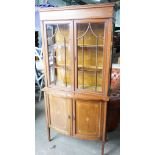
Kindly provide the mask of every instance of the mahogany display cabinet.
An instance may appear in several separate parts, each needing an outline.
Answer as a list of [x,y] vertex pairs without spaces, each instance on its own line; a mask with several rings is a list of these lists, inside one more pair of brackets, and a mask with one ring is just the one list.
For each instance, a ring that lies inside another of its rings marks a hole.
[[104,149],[104,143],[106,139],[107,106],[109,99],[109,88],[110,82],[111,60],[112,38],[113,23],[114,3],[106,3],[106,4],[75,6],[69,6],[57,8],[44,8],[40,9],[40,16],[42,28],[42,41],[44,62],[45,80],[44,96],[45,102],[45,108],[49,140],[51,139],[50,134],[50,129],[53,128],[64,134],[86,140],[102,140]]

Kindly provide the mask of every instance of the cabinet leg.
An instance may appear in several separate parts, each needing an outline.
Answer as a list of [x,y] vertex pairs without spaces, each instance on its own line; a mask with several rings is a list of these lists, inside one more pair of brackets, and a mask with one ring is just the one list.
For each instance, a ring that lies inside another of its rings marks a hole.
[[105,142],[102,142],[102,155],[104,155],[104,148]]
[[47,128],[48,132],[48,140],[50,141],[51,140],[50,135],[50,128]]

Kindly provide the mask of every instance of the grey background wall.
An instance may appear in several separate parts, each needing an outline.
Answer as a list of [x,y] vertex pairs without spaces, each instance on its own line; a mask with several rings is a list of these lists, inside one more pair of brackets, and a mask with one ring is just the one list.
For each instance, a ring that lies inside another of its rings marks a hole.
[[[64,1],[70,1],[68,0],[48,0],[48,2],[53,4],[57,6],[63,6],[67,5],[67,2]],[[108,0],[81,0],[84,2],[89,4],[94,3],[101,3],[108,2]],[[42,4],[47,0],[35,0],[35,4]],[[73,4],[75,1],[76,0],[72,0]]]
[[[66,4],[67,3],[62,0],[48,0],[48,2],[57,6],[65,6]],[[46,1],[44,0],[35,0],[35,4],[40,5],[38,4],[42,4]]]

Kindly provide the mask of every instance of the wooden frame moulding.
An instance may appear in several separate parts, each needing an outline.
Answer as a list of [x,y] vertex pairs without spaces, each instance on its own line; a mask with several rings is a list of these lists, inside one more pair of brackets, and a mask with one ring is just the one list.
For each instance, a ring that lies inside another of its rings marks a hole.
[[[106,24],[107,26],[108,19],[104,19],[104,18],[102,19],[88,19],[78,20],[74,20],[74,47],[75,59],[74,57],[75,61],[75,91],[79,91],[84,92],[82,93],[88,92],[96,94],[97,94],[101,92],[97,92],[88,90],[78,89],[78,53],[77,49],[78,45],[77,40],[77,24],[82,23],[102,23],[103,21],[104,25],[104,38],[103,42],[104,40],[103,49],[103,64],[102,77],[106,78],[105,77],[106,71],[107,69],[105,68],[109,66],[106,66],[106,62],[107,52],[110,52],[108,51],[107,50],[106,43],[107,41],[106,34],[108,30]],[[106,96],[106,92],[105,94],[106,90],[107,92],[104,80],[102,82],[102,91],[101,93],[103,93],[105,97]]]
[[[112,18],[113,16],[113,9],[114,3],[108,4],[110,3],[100,4],[93,5],[91,4],[83,6],[73,6],[67,7],[51,8],[43,9],[45,8],[40,9],[40,19],[43,20],[51,20],[52,18],[53,22],[55,20],[70,20],[75,19],[73,20],[80,19],[89,19],[106,18]],[[63,13],[63,17],[62,15]],[[93,17],[92,15],[93,13]]]
[[111,62],[110,60],[111,56],[111,52],[112,36],[112,19],[108,19],[105,25],[106,26],[105,37],[106,39],[105,40],[104,55],[105,53],[104,58],[104,63],[103,67],[105,68],[104,70],[103,76],[104,78],[103,83],[104,89],[103,87],[104,92],[104,96],[108,96],[109,84],[110,86],[109,82],[110,78],[110,72]]
[[46,30],[46,25],[49,24],[69,24],[69,32],[70,50],[69,50],[71,58],[71,65],[70,63],[71,69],[71,78],[72,76],[71,83],[71,90],[74,90],[74,67],[73,63],[74,65],[73,60],[74,56],[72,50],[73,52],[73,34],[72,36],[73,32],[73,21],[71,20],[67,20],[63,21],[44,21],[43,23],[44,31],[43,35],[44,33],[44,40],[43,38],[44,45],[43,49],[44,53],[45,64],[46,71],[47,85],[45,86],[50,87],[52,86],[54,90],[55,89],[60,90],[65,90],[63,91],[69,90],[70,92],[70,89],[56,86],[52,85],[51,85],[50,80],[50,73],[49,68],[50,70],[49,63],[49,59],[47,45],[47,40],[46,42],[47,38],[46,40],[47,36],[47,34],[45,30]]

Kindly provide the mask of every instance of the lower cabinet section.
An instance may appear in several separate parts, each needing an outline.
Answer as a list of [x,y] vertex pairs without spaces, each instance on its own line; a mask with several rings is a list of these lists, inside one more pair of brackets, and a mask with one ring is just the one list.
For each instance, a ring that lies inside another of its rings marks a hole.
[[75,106],[75,124],[75,128],[74,132],[75,136],[80,137],[84,139],[99,139],[101,135],[100,129],[102,120],[101,116],[102,104],[101,102],[97,101],[88,101],[78,100],[74,102]]
[[101,101],[97,100],[92,100],[76,99],[54,96],[50,94],[46,94],[47,97],[48,95],[48,100],[46,100],[46,111],[46,112],[49,112],[45,114],[48,115],[47,123],[49,127],[49,128],[53,128],[62,133],[82,139],[93,140],[100,140],[105,138],[106,116],[106,102]]

